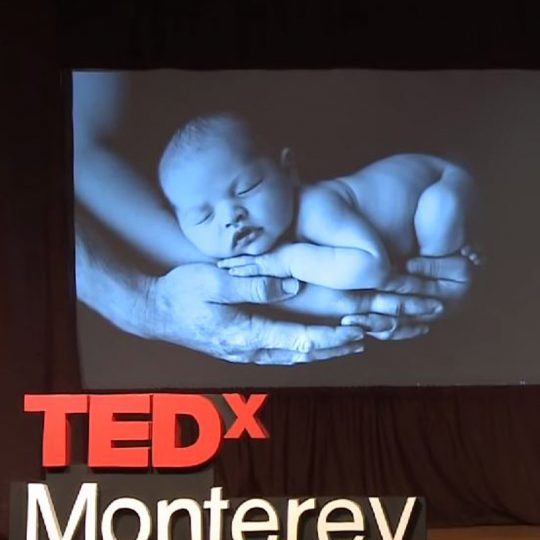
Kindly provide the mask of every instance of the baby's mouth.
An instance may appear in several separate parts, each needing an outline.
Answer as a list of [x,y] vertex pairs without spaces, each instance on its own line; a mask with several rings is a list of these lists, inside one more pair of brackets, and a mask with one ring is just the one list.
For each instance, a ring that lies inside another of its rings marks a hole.
[[232,249],[241,248],[245,248],[259,236],[262,232],[262,227],[256,227],[246,226],[248,227],[243,227],[235,232],[232,238]]

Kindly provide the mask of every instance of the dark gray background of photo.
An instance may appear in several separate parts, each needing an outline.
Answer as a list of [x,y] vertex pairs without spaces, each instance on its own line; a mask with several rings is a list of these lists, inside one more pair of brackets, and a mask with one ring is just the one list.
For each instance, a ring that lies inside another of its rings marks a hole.
[[396,72],[353,70],[299,71],[154,71],[125,73],[127,86],[121,123],[111,142],[115,150],[154,184],[160,152],[173,131],[189,118],[212,111],[233,110],[249,118],[277,144],[294,148],[302,180],[311,181],[343,175],[382,157],[401,152],[432,153],[462,163],[474,173],[482,193],[482,226],[478,241],[487,257],[486,267],[479,273],[468,303],[458,315],[437,324],[428,336],[408,342],[380,343],[369,341],[363,355],[292,367],[234,365],[165,343],[146,341],[118,331],[81,304],[78,310],[78,335],[84,385],[96,389],[186,388],[193,389],[300,386],[516,384],[540,382],[536,325],[540,295],[539,256],[537,246],[540,153],[537,149],[540,131],[540,73],[520,71],[460,71]]

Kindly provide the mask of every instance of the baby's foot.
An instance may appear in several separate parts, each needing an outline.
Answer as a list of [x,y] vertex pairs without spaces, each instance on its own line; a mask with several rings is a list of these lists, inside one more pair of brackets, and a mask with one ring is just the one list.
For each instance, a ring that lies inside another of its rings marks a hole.
[[484,262],[483,258],[479,251],[478,251],[470,245],[466,245],[460,250],[460,254],[468,259],[473,265],[477,266],[481,266]]

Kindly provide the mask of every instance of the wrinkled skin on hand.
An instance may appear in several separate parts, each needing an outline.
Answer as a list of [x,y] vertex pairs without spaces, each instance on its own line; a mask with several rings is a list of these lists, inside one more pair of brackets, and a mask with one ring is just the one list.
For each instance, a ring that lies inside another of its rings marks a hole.
[[383,340],[409,339],[426,333],[431,323],[462,302],[471,286],[472,266],[468,258],[458,255],[449,257],[411,259],[407,265],[408,274],[397,276],[390,281],[384,291],[340,291],[316,287],[304,287],[305,300],[296,311],[301,314],[304,307],[314,305],[319,307],[309,314],[341,320],[341,324],[306,324],[269,319],[259,313],[251,313],[241,307],[247,303],[263,305],[270,304],[281,306],[294,303],[300,288],[297,280],[266,277],[236,277],[213,265],[200,263],[181,266],[149,282],[146,304],[146,324],[148,337],[182,345],[231,362],[276,365],[287,365],[328,359],[364,351],[363,338],[367,335]]
[[379,339],[402,339],[403,329],[422,321],[431,322],[454,311],[463,303],[469,292],[472,283],[474,268],[478,266],[476,257],[472,258],[467,254],[461,255],[455,255],[444,257],[418,257],[411,259],[407,262],[407,270],[409,274],[396,276],[388,282],[386,290],[402,295],[415,295],[423,297],[428,297],[440,300],[444,305],[444,310],[437,312],[434,317],[410,319],[398,315],[398,320],[395,325],[390,331],[371,335]]
[[310,325],[269,320],[261,316],[244,312],[239,305],[245,303],[263,304],[281,301],[295,295],[299,287],[297,280],[282,280],[268,277],[242,278],[231,276],[224,270],[208,264],[190,264],[176,268],[164,276],[154,279],[149,283],[147,297],[146,327],[150,329],[147,336],[188,347],[231,362],[266,364],[292,364],[321,360],[363,351],[364,330],[356,326],[347,327],[341,326]]
[[[407,261],[407,274],[394,275],[387,283],[383,291],[363,292],[357,299],[360,309],[366,310],[366,302],[371,300],[368,315],[352,311],[350,315],[342,317],[342,324],[350,324],[362,326],[368,335],[380,340],[399,340],[413,338],[428,332],[431,323],[454,310],[462,304],[468,293],[472,282],[473,271],[477,264],[468,253],[463,255],[455,255],[444,257],[418,257]],[[354,298],[348,300],[354,305]]]

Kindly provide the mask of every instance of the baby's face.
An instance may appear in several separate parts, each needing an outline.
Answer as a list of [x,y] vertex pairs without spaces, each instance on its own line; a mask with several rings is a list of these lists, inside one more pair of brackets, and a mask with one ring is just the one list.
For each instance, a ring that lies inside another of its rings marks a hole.
[[266,158],[249,155],[226,144],[218,144],[210,148],[197,152],[186,158],[186,162],[170,173],[164,188],[167,196],[174,208],[177,218],[186,237],[204,254],[217,258],[223,258],[244,254],[257,255],[269,251],[292,224],[294,209],[294,187],[287,171],[281,165],[276,165]]

